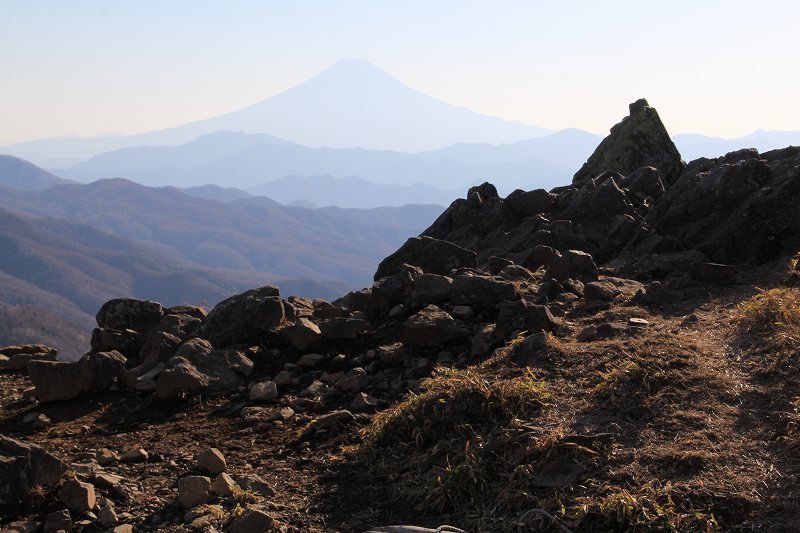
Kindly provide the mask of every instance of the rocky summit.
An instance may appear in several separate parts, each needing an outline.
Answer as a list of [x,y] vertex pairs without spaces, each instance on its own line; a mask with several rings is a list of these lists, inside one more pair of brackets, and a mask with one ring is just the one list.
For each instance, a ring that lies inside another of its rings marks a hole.
[[89,352],[76,362],[59,361],[53,348],[34,344],[0,348],[2,395],[0,406],[0,516],[7,531],[396,531],[493,531],[794,530],[800,522],[800,416],[796,407],[800,391],[800,269],[800,147],[761,153],[747,147],[714,159],[683,161],[654,108],[638,99],[567,185],[551,190],[515,191],[503,199],[489,182],[472,188],[429,227],[379,264],[373,286],[331,302],[284,295],[269,285],[228,298],[210,310],[131,299],[110,300],[99,310]]

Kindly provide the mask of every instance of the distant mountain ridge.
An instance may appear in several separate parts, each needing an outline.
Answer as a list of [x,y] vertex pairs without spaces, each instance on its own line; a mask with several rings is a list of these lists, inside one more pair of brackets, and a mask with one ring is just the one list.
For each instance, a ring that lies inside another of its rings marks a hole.
[[30,190],[34,191],[43,190],[56,185],[70,183],[71,181],[58,177],[51,173],[46,171],[27,161],[19,158],[7,155],[0,155],[0,184],[22,190]]
[[[143,147],[128,148],[102,154],[57,173],[63,176],[85,182],[103,178],[118,177],[153,186],[168,184],[180,187],[192,187],[214,184],[218,186],[248,189],[289,176],[311,176],[330,175],[337,178],[358,177],[374,184],[412,186],[423,183],[440,191],[462,190],[475,183],[490,180],[509,193],[516,188],[551,188],[567,180],[596,145],[598,137],[579,130],[568,130],[539,138],[506,145],[462,144],[435,151],[416,154],[384,150],[313,148],[242,133],[217,132],[176,147]],[[221,139],[225,148],[209,150],[215,139]],[[313,199],[301,198],[316,203]]]
[[[104,233],[93,227],[53,218],[30,218],[0,207],[0,315],[0,345],[24,342],[49,342],[57,345],[66,355],[74,357],[88,349],[87,328],[91,329],[94,314],[106,300],[118,297],[163,298],[171,304],[195,304],[210,305],[229,295],[251,286],[266,283],[270,277],[256,273],[240,273],[207,268],[182,262],[151,247]],[[46,318],[44,327],[24,328],[25,321],[32,314]]]
[[800,131],[777,131],[757,130],[752,133],[738,138],[726,138],[712,137],[699,134],[678,134],[673,137],[674,141],[684,158],[688,161],[703,157],[711,158],[716,156],[743,148],[755,148],[761,153],[789,146],[800,146]]
[[0,188],[0,206],[37,216],[52,216],[66,218],[76,223],[90,225],[122,238],[144,242],[157,247],[164,256],[208,267],[267,274],[274,280],[301,278],[323,282],[334,281],[345,290],[368,285],[378,259],[410,237],[417,234],[444,209],[440,206],[412,206],[366,210],[312,209],[285,206],[267,198],[251,198],[224,202],[193,197],[171,187],[151,188],[121,179],[111,179],[84,185],[65,185],[38,192]]
[[398,207],[409,204],[428,204],[446,206],[460,193],[453,191],[443,191],[432,186],[420,183],[409,185],[376,184],[355,176],[337,177],[327,176],[287,176],[248,188],[246,192],[258,196],[264,196],[288,205],[298,201],[308,202],[316,206],[331,206],[366,209],[378,206]]

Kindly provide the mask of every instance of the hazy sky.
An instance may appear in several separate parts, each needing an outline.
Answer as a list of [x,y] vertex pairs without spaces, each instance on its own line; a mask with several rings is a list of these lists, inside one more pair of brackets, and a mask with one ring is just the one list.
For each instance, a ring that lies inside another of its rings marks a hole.
[[137,133],[171,126],[241,108],[295,85],[342,58],[366,58],[416,90],[475,111],[552,128],[576,127],[602,134],[626,112],[628,103],[644,95],[658,110],[672,133],[695,132],[731,137],[762,129],[800,130],[800,40],[797,36],[800,7],[798,0],[750,1],[485,1],[228,1],[53,1],[3,0],[0,4],[0,144],[75,132],[86,135],[114,132]]

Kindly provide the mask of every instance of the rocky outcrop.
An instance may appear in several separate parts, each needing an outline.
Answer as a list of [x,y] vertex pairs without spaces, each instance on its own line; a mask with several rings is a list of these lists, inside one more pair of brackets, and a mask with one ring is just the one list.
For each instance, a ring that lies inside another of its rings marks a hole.
[[[701,263],[731,264],[769,261],[800,249],[800,227],[793,223],[800,214],[800,148],[792,147],[761,154],[752,149],[740,150],[716,159],[702,159],[684,164],[657,113],[644,99],[630,105],[630,114],[617,124],[576,174],[571,184],[548,191],[515,191],[503,200],[489,183],[470,189],[465,199],[456,200],[418,239],[430,238],[476,252],[478,268],[492,272],[499,261],[509,261],[533,270],[545,265],[559,284],[569,279],[592,281],[591,272],[570,276],[563,257],[572,250],[589,254],[598,265],[611,264],[628,276],[652,279],[694,272]],[[414,247],[405,244],[396,254],[409,264],[415,264]],[[377,279],[387,271],[379,268]]]
[[581,185],[600,176],[605,172],[611,172],[627,175],[643,167],[653,167],[659,170],[662,178],[670,184],[680,173],[683,166],[680,155],[654,108],[649,106],[647,100],[641,99],[629,105],[630,114],[610,130],[610,135],[604,139],[584,165],[573,177],[573,184]]
[[372,288],[352,292],[336,302],[293,297],[281,299],[278,289],[267,285],[226,299],[208,312],[189,306],[167,308],[155,302],[126,299],[111,300],[99,310],[90,354],[77,363],[33,361],[27,365],[41,401],[67,399],[117,383],[141,394],[154,394],[167,401],[201,395],[241,394],[259,406],[246,406],[250,420],[288,392],[295,395],[291,409],[312,410],[321,405],[352,406],[358,411],[374,409],[380,398],[413,389],[436,364],[466,364],[488,356],[502,344],[535,336],[523,344],[526,358],[546,349],[550,335],[566,337],[577,333],[571,330],[570,310],[593,312],[620,300],[643,301],[664,293],[663,285],[643,283],[667,277],[714,283],[735,283],[739,274],[735,263],[765,261],[800,249],[800,155],[800,149],[792,148],[761,154],[751,149],[684,164],[653,107],[638,100],[567,186],[551,190],[515,191],[503,199],[489,182],[469,189],[465,198],[457,200],[419,237],[412,238],[379,265]]
[[800,229],[795,222],[800,214],[800,148],[794,147],[761,154],[752,149],[734,152],[714,160],[694,161],[648,212],[636,236],[629,245],[626,254],[634,260],[648,256],[696,250],[716,263],[764,262],[800,249]]

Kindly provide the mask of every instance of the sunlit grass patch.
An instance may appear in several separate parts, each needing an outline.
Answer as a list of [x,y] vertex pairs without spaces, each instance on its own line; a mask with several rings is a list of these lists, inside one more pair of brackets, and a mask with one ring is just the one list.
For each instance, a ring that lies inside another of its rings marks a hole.
[[739,328],[745,333],[757,337],[757,341],[769,343],[771,347],[778,348],[790,345],[796,346],[800,345],[800,288],[776,288],[761,292],[738,306],[737,320]]
[[538,416],[550,397],[543,383],[532,372],[510,379],[493,379],[485,376],[478,370],[437,369],[423,384],[423,392],[413,395],[377,417],[372,425],[364,430],[364,442],[358,451],[359,459],[372,476],[384,478],[394,486],[394,496],[420,511],[435,513],[456,509],[474,515],[480,515],[490,509],[507,509],[520,503],[520,496],[531,482],[534,470],[529,458],[537,445],[529,436],[526,424]]

